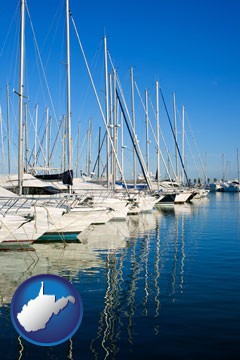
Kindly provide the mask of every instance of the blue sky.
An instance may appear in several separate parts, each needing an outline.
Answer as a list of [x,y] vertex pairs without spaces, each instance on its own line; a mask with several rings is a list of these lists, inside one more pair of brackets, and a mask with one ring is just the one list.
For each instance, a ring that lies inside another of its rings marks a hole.
[[[240,8],[240,0],[204,0],[200,1],[164,0],[137,1],[133,0],[114,2],[108,0],[98,1],[70,0],[70,7],[93,74],[103,108],[104,102],[103,45],[101,40],[106,33],[110,53],[116,67],[129,105],[130,105],[130,91],[129,68],[133,67],[136,82],[143,97],[145,89],[148,89],[152,102],[155,103],[154,82],[158,79],[172,118],[172,92],[176,94],[177,107],[180,114],[183,104],[191,125],[203,164],[206,160],[207,174],[210,178],[223,176],[222,159],[224,154],[225,177],[237,177],[236,151],[239,146],[240,114],[240,47],[240,28],[239,24]],[[65,86],[64,0],[44,0],[40,2],[29,0],[27,2],[53,101],[57,123],[66,111]],[[98,127],[103,125],[86,72],[72,24],[71,29],[72,119],[74,154],[76,154],[76,135],[79,122],[81,143],[83,148],[89,119],[93,120],[92,160],[94,164],[97,142]],[[6,155],[6,111],[5,86],[8,81],[11,90],[18,87],[18,23],[19,5],[17,0],[0,3],[1,24],[0,45],[0,95],[5,133],[4,142]],[[28,97],[29,114],[34,118],[34,105],[39,102],[39,117],[43,120],[45,108],[48,104],[53,115],[46,87],[36,54],[28,15],[26,21],[26,85],[25,90]],[[198,177],[187,144],[188,140],[197,163],[199,164],[189,129],[186,124],[186,164],[190,179]],[[138,97],[135,93],[137,131],[143,153],[145,156],[144,131],[144,113]],[[11,101],[12,124],[11,128],[12,156],[16,153],[17,103],[16,95],[10,91]],[[167,119],[162,103],[160,103],[160,123],[174,162],[174,146]],[[126,171],[131,178],[131,147],[126,135]],[[155,171],[155,151],[153,138],[150,147],[152,162],[149,170]],[[83,149],[80,167],[84,169],[86,155]],[[31,125],[29,125],[29,149],[32,143]],[[55,162],[59,161],[61,151],[59,147],[55,157]],[[150,118],[154,125],[154,115],[152,111]],[[177,129],[180,137],[180,121]],[[198,165],[200,178],[202,174]]]

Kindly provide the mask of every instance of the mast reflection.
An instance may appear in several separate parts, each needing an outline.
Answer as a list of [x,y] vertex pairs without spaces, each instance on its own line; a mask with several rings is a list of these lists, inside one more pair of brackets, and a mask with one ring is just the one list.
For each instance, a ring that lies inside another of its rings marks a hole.
[[[152,214],[145,214],[141,216],[134,216],[129,219],[129,231],[130,237],[127,241],[127,247],[123,252],[119,253],[112,251],[107,254],[106,261],[106,290],[104,298],[104,307],[99,317],[96,337],[92,339],[90,348],[95,359],[115,359],[120,349],[120,343],[127,347],[129,352],[133,351],[134,344],[138,335],[139,325],[144,326],[145,320],[148,325],[148,331],[152,330],[154,337],[160,333],[161,313],[166,301],[176,302],[183,293],[184,288],[185,244],[184,238],[186,213],[191,216],[191,207],[179,209],[167,209],[167,211],[157,211]],[[168,293],[161,293],[161,285],[165,289],[169,289]],[[163,283],[167,281],[168,285]]]

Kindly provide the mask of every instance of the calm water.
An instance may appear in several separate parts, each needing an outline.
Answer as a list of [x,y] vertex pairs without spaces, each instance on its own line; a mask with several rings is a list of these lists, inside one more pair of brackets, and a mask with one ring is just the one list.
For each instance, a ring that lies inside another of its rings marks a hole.
[[[218,193],[192,204],[168,207],[140,216],[131,217],[128,222],[114,223],[92,229],[88,236],[88,244],[70,244],[64,249],[62,245],[34,245],[34,251],[22,252],[0,252],[0,359],[147,359],[239,359],[240,346],[240,194],[224,194]],[[40,273],[49,273],[58,274],[70,280],[80,292],[84,306],[84,314],[82,323],[78,331],[70,341],[54,347],[41,347],[33,345],[19,337],[11,324],[9,303],[17,286],[28,277]]]

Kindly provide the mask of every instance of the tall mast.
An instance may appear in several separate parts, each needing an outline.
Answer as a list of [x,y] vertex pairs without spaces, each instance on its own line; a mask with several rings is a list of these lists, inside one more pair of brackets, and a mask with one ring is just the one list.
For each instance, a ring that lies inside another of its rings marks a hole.
[[[108,74],[108,70],[107,51],[107,40],[105,35],[104,38],[104,62],[105,82],[105,112],[106,122],[106,126],[109,127],[109,89]],[[108,189],[110,185],[110,183],[109,175],[110,171],[109,151],[109,133],[107,133],[106,140],[106,166],[107,184]]]
[[[69,0],[66,0],[66,57],[67,77],[67,152],[68,170],[72,170],[73,169],[72,162],[72,156],[71,127],[71,105],[70,100],[71,96],[70,91],[70,41],[69,22],[69,18],[70,14],[69,7]],[[70,192],[70,187],[69,190]]]
[[[118,129],[117,110],[117,103],[116,84],[116,69],[114,69],[113,72],[113,145],[115,149],[116,153],[117,157],[118,155]],[[116,160],[115,156],[112,155],[113,159],[113,189],[115,189],[115,185],[117,176],[117,167]]]
[[146,88],[145,93],[145,113],[146,131],[146,166],[148,173],[149,171],[149,123],[148,106],[148,91]]
[[[134,82],[133,69],[131,66],[130,70],[131,86],[131,97],[132,115],[132,127],[135,133],[135,109],[134,92]],[[136,188],[136,181],[137,183],[136,174],[136,156],[135,147],[133,143],[133,172],[134,188]]]
[[176,146],[177,142],[177,127],[176,110],[176,102],[175,93],[173,93],[173,107],[174,123],[174,132],[176,141],[175,144],[175,161],[176,159],[175,166],[176,166],[175,169],[176,175],[178,178],[178,157],[177,144]]
[[124,131],[123,124],[124,126],[123,121],[123,115],[121,111],[120,116],[121,132],[121,166],[123,174],[124,172],[124,150],[126,147],[124,145]]
[[240,178],[239,177],[239,156],[238,147],[237,150],[237,179],[239,183]]
[[79,165],[80,149],[80,122],[78,125],[78,131],[77,146],[77,153],[76,168],[76,177],[80,176],[79,175]]
[[185,110],[183,105],[182,108],[182,162],[183,160],[182,168],[183,166],[182,171],[182,183],[184,180],[184,167],[185,159],[185,155],[184,150],[185,152],[184,145],[185,130],[184,126],[185,127],[184,121],[185,119]]
[[52,123],[52,118],[50,115],[49,120],[48,129],[49,127],[48,134],[48,146],[47,161],[48,173],[50,173],[50,153],[51,139]]
[[2,114],[1,105],[0,107],[0,131],[1,145],[1,149],[2,165],[2,173],[5,173],[5,168],[4,164],[5,164],[4,154],[4,150],[3,133],[3,126],[2,122],[3,122]]
[[9,91],[8,84],[6,84],[6,91],[7,107],[7,124],[8,140],[8,172],[10,175],[11,171],[11,167],[10,152],[10,114],[9,97]]
[[25,101],[24,106],[24,130],[25,148],[25,169],[24,167],[25,173],[28,173],[28,129],[27,112],[27,104]]
[[49,109],[47,106],[46,111],[46,121],[45,138],[45,150],[44,163],[45,173],[47,173],[48,156],[48,144],[49,128]]
[[89,176],[90,178],[91,172],[91,147],[92,129],[92,119],[89,119],[88,125],[87,138],[87,142],[86,159],[86,170],[87,176]]
[[224,160],[224,153],[222,153],[222,181],[226,180],[225,179],[225,172],[224,165],[225,167]]
[[[113,133],[114,135],[113,126],[113,77],[111,72],[109,75],[109,127],[111,136],[112,144],[109,144],[109,162],[110,160],[109,166],[109,170],[111,175],[111,179],[113,179],[113,170],[114,164],[113,166],[114,159],[112,146],[113,142]],[[112,180],[112,184],[113,186],[113,182]]]
[[156,125],[157,143],[157,180],[158,186],[159,188],[161,176],[160,161],[160,133],[159,116],[159,84],[157,80],[156,83]]
[[98,153],[97,168],[97,177],[99,180],[100,174],[100,160],[101,144],[101,128],[99,125],[99,129],[98,144]]
[[89,177],[91,177],[91,172],[92,156],[92,119],[90,119],[89,130],[89,156],[88,158],[89,162],[88,166],[89,172]]
[[25,34],[25,0],[20,0],[20,12],[21,16],[20,23],[20,63],[19,88],[19,92],[18,90],[19,98],[19,124],[18,149],[18,189],[19,195],[22,195],[23,177],[23,100],[24,78],[24,56]]
[[65,144],[66,128],[66,117],[64,114],[62,124],[62,171],[63,173],[66,169],[66,157]]
[[34,164],[33,169],[34,167],[34,173],[35,171],[37,159],[37,136],[38,120],[38,104],[36,104],[35,107],[35,129],[34,146]]

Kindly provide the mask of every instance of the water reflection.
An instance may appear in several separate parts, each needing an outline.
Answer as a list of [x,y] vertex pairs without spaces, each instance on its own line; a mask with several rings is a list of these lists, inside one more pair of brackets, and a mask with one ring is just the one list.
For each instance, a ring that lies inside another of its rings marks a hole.
[[18,340],[19,346],[19,355],[18,360],[21,360],[23,355],[24,348],[22,343],[21,338],[19,335],[17,339]]
[[[166,217],[165,209],[157,211],[151,214],[145,214],[141,216],[130,217],[129,222],[130,237],[128,251],[117,256],[112,252],[107,257],[106,282],[107,286],[104,301],[104,307],[99,316],[97,335],[92,339],[90,347],[95,359],[115,359],[120,349],[120,343],[124,342],[125,350],[128,345],[128,353],[132,353],[140,328],[144,323],[148,323],[147,332],[151,331],[155,337],[160,333],[160,316],[162,308],[167,301],[175,302],[184,291],[184,273],[185,259],[184,228],[186,212],[184,207],[182,213],[180,209],[172,212],[174,216]],[[152,329],[148,329],[151,323]]]
[[9,304],[16,289],[23,281],[30,277],[38,274],[47,273],[57,274],[68,277],[70,280],[78,275],[80,269],[85,269],[98,268],[103,266],[103,260],[99,258],[97,254],[89,246],[82,244],[70,244],[65,247],[63,244],[50,244],[46,245],[38,244],[32,247],[32,251],[28,251],[22,252],[14,251],[6,253],[4,252],[0,252],[1,273],[0,274],[0,305]]
[[68,354],[67,358],[70,360],[73,360],[73,342],[71,338],[70,338],[68,342],[69,348]]
[[[1,272],[0,277],[0,286],[1,306],[9,305],[14,291],[23,281],[31,276],[42,273],[58,274],[74,281],[88,284],[86,291],[91,291],[91,286],[100,281],[100,289],[106,289],[102,303],[97,304],[97,329],[93,334],[90,329],[91,339],[89,346],[90,353],[88,357],[96,359],[116,359],[123,346],[126,352],[130,353],[134,351],[135,342],[139,342],[139,337],[145,326],[149,336],[158,337],[161,333],[161,317],[167,304],[177,302],[184,293],[184,286],[185,266],[187,257],[185,249],[185,228],[189,218],[194,215],[195,207],[191,205],[162,208],[151,213],[132,216],[125,222],[110,222],[104,225],[93,226],[81,235],[82,244],[69,244],[65,246],[61,244],[37,244],[32,247],[32,251],[0,253]],[[68,359],[74,358],[74,338],[68,342]],[[24,348],[20,338],[18,338],[18,360],[23,358]],[[90,316],[86,308],[85,315]]]
[[[156,292],[154,299],[155,301],[155,313],[154,315],[155,319],[158,318],[160,309],[160,283],[160,277],[161,273],[160,266],[160,250],[161,252],[160,244],[161,246],[160,237],[160,232],[161,230],[159,226],[159,224],[157,221],[155,234],[156,242],[156,251],[154,269],[154,285]],[[158,336],[159,330],[159,325],[157,322],[154,328],[154,334]]]

